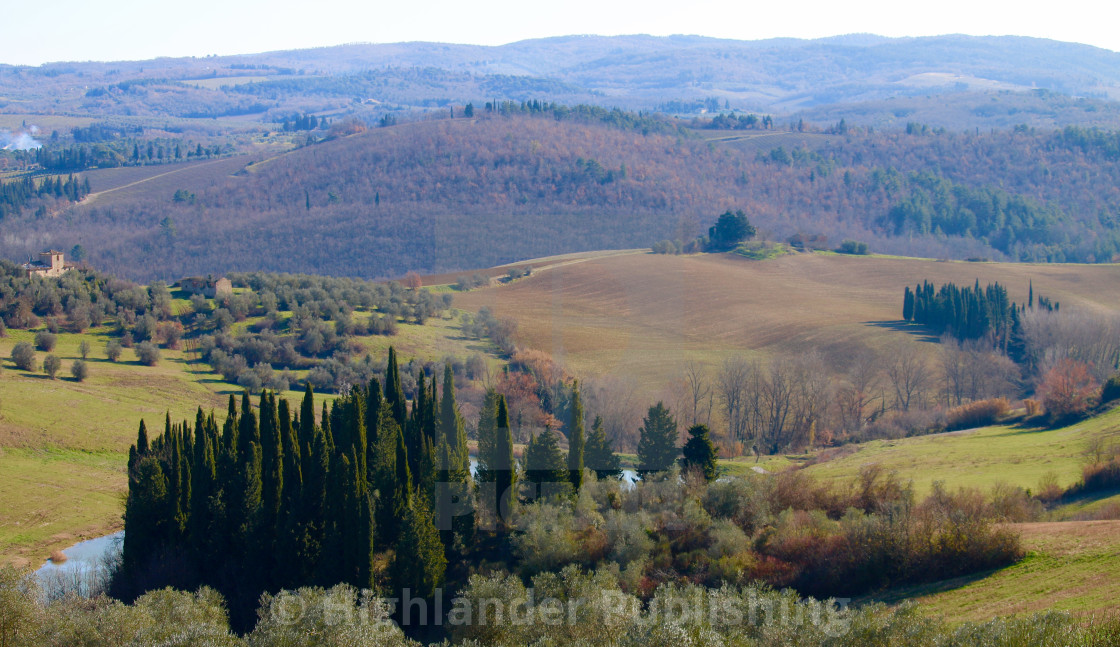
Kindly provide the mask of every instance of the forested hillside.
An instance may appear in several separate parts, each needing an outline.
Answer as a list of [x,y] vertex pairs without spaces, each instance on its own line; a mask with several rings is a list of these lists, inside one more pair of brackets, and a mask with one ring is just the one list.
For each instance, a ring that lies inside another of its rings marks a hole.
[[[249,55],[104,63],[52,63],[37,67],[0,66],[0,112],[40,113],[63,110],[69,114],[140,115],[190,119],[249,115],[276,122],[296,111],[359,113],[373,118],[402,109],[441,109],[480,100],[553,100],[600,103],[627,108],[691,114],[727,108],[788,114],[807,109],[830,120],[847,105],[860,104],[864,110],[846,114],[865,123],[881,123],[908,109],[897,104],[871,105],[889,99],[962,97],[972,112],[970,125],[1005,128],[1023,122],[1041,125],[1067,125],[1061,115],[1017,115],[988,111],[991,93],[1037,90],[1107,101],[1120,95],[1119,54],[1083,45],[1031,38],[948,36],[891,39],[864,34],[809,40],[787,39],[741,41],[690,36],[570,36],[522,41],[494,47],[433,43],[360,44]],[[932,116],[940,126],[955,122],[952,109],[940,120],[935,102]],[[1104,113],[1081,115],[1094,124]]]
[[190,186],[111,193],[52,218],[26,213],[6,218],[3,252],[16,259],[45,244],[67,250],[80,243],[94,266],[137,279],[174,279],[184,275],[243,270],[290,271],[373,277],[399,276],[410,270],[428,272],[456,271],[571,251],[648,246],[660,240],[687,240],[703,232],[724,209],[744,209],[763,237],[814,236],[834,246],[848,238],[866,241],[873,251],[934,257],[1093,262],[1107,261],[1120,251],[1120,137],[1094,130],[950,133],[911,123],[906,132],[868,132],[840,125],[816,136],[811,151],[796,137],[776,138],[754,148],[707,142],[667,122],[622,112],[555,110],[526,108],[502,115],[479,107],[474,117],[413,122],[326,140],[252,165],[233,176],[218,175]]

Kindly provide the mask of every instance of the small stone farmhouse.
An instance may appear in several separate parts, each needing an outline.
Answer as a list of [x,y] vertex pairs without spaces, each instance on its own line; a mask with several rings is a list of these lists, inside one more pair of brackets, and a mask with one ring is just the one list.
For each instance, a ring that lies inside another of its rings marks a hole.
[[181,279],[178,283],[179,288],[191,294],[199,294],[208,298],[214,298],[226,295],[232,294],[232,283],[228,278],[222,277],[216,278],[209,276],[207,277],[189,277]]
[[31,275],[46,277],[55,277],[63,274],[76,266],[75,264],[65,262],[63,252],[54,250],[49,250],[40,252],[38,261],[34,261],[30,260],[21,267]]

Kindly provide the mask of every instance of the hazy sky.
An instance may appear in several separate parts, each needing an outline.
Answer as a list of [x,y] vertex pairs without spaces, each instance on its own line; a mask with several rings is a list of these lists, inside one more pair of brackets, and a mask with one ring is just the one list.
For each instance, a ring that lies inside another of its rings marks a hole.
[[299,0],[191,0],[9,0],[0,5],[0,63],[37,64],[48,61],[145,59],[160,56],[232,54],[365,42],[379,43],[420,40],[496,45],[529,38],[574,34],[694,34],[746,40],[785,36],[807,38],[862,32],[893,36],[914,36],[959,33],[978,35],[1024,35],[1080,42],[1120,52],[1120,4],[1110,0],[1019,1],[943,0],[922,3],[903,0],[805,0],[800,2],[725,0],[618,2],[610,0]]

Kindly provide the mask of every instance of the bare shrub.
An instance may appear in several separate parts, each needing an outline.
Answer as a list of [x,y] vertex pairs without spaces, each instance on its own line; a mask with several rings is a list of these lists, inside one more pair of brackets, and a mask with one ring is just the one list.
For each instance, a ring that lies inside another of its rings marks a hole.
[[1010,411],[1010,404],[1006,398],[1001,397],[972,402],[955,407],[947,412],[945,416],[945,429],[950,430],[957,430],[990,425],[995,423]]
[[990,492],[990,514],[992,518],[1001,521],[1019,523],[1039,520],[1045,509],[1040,500],[1031,496],[1026,490],[1004,483],[997,483]]
[[1039,386],[1038,392],[1052,423],[1083,414],[1088,410],[1098,392],[1098,384],[1087,365],[1071,359],[1064,359],[1046,373]]

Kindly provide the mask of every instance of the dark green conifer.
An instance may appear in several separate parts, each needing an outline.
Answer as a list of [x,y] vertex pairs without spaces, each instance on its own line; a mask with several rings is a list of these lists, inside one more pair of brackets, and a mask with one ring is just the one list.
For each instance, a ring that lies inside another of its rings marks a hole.
[[583,473],[585,463],[584,412],[580,394],[578,388],[578,383],[573,383],[570,398],[570,404],[568,408],[568,419],[565,426],[567,433],[569,448],[567,460],[567,465],[569,472],[568,478],[577,492],[582,485]]
[[413,597],[431,598],[437,589],[443,586],[447,563],[444,547],[433,521],[432,512],[426,500],[421,496],[415,496],[406,510],[399,539],[396,543],[395,557],[392,567],[393,582],[397,590],[408,588]]
[[585,462],[587,467],[595,471],[597,479],[618,478],[622,475],[620,459],[613,451],[612,444],[606,434],[601,416],[596,416],[585,446]]
[[640,429],[640,437],[637,450],[638,472],[643,478],[650,473],[668,470],[680,454],[677,444],[678,433],[677,424],[669,410],[661,401],[649,409]]
[[142,455],[135,466],[135,480],[130,485],[126,501],[124,518],[127,531],[125,535],[122,557],[122,568],[127,572],[135,572],[139,569],[146,567],[164,544],[167,538],[169,521],[167,515],[167,480],[159,461],[155,456]]
[[702,474],[706,481],[711,482],[718,476],[718,469],[717,462],[718,450],[711,441],[708,426],[701,424],[693,425],[688,431],[690,437],[682,449],[682,458],[680,459],[682,470],[697,470]]
[[385,401],[398,425],[404,430],[407,423],[407,412],[406,399],[401,384],[396,353],[394,347],[390,346],[388,355],[385,389]]
[[242,397],[241,410],[238,420],[238,453],[239,461],[243,464],[250,459],[251,445],[256,444],[259,450],[260,442],[260,432],[257,417],[252,408],[249,393],[245,390]]
[[534,496],[548,497],[570,492],[569,472],[555,432],[547,427],[542,433],[531,439],[524,455],[525,478],[534,485]]
[[139,427],[137,445],[137,451],[138,455],[143,456],[148,454],[150,448],[150,444],[148,435],[144,421],[142,419]]
[[461,441],[460,437],[463,431],[463,421],[458,409],[455,394],[454,377],[451,367],[448,363],[444,368],[442,388],[442,397],[440,401],[438,430],[440,440],[447,443],[452,452],[456,451]]
[[495,494],[496,498],[494,510],[498,516],[500,523],[504,524],[513,510],[516,502],[516,466],[514,461],[512,433],[510,427],[508,411],[504,396],[499,395],[495,425],[495,440],[494,455],[491,469],[495,474]]
[[[275,395],[263,391],[260,402],[260,427],[262,464],[261,465],[261,525],[262,539],[270,544],[275,540],[281,506],[284,483],[283,475],[283,441],[280,434],[280,426]],[[272,551],[272,545],[263,548]]]
[[302,452],[306,455],[310,455],[312,446],[315,441],[315,416],[313,390],[310,383],[305,383],[305,389],[304,396],[301,402],[299,416],[298,437],[301,447]]

